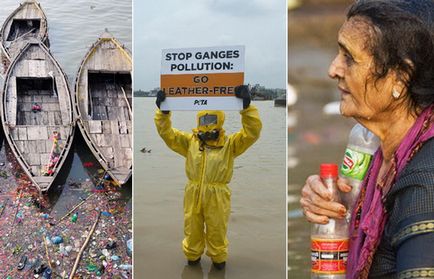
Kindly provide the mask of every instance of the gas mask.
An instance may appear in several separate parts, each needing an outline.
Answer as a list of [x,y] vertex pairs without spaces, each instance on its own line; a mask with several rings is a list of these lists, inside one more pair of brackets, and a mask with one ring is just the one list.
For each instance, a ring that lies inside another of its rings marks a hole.
[[215,130],[208,132],[203,132],[199,131],[198,134],[198,138],[203,141],[208,141],[217,140],[219,136],[219,131]]
[[223,111],[200,111],[197,115],[197,129],[195,129],[197,136],[201,141],[207,143],[205,144],[217,146],[221,145],[220,140],[224,134],[223,125],[225,116]]

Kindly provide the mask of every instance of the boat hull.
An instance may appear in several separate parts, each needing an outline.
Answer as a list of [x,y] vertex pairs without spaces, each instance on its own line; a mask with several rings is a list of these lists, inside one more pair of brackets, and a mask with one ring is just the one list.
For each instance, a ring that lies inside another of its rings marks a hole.
[[131,99],[132,94],[131,77],[132,64],[131,57],[126,49],[115,39],[110,35],[100,37],[86,55],[82,62],[76,79],[74,105],[78,126],[91,151],[104,169],[118,185],[125,184],[131,176],[132,166],[132,122]]
[[30,39],[37,39],[49,47],[48,29],[47,18],[39,3],[35,1],[25,1],[13,12],[9,16],[5,21],[0,31],[0,38],[1,42],[0,47],[0,74],[4,76],[10,64],[14,58],[26,44]]
[[46,47],[40,42],[33,41],[28,43],[16,57],[7,72],[2,95],[1,118],[4,131],[8,143],[21,166],[33,183],[42,193],[49,189],[61,168],[71,147],[74,134],[74,122],[72,101],[66,77],[59,65]]

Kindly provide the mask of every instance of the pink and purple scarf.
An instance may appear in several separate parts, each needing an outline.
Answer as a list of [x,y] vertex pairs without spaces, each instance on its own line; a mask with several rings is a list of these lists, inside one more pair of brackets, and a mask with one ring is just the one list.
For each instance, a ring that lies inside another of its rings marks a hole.
[[[381,239],[387,218],[382,199],[388,192],[401,172],[414,155],[425,142],[434,136],[433,115],[434,106],[430,106],[421,113],[414,124],[408,132],[396,151],[392,160],[392,166],[383,179],[383,183],[377,184],[377,180],[383,159],[382,153],[380,149],[376,152],[368,174],[362,184],[362,190],[355,207],[350,225],[350,247],[346,277],[351,279],[368,277],[370,267],[377,247]],[[361,210],[361,216],[359,221],[356,216],[359,210]]]

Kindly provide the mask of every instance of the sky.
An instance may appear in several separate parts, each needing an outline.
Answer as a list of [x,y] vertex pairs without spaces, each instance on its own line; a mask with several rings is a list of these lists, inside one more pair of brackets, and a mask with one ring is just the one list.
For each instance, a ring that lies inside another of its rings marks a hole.
[[286,88],[286,0],[165,0],[161,1],[141,0],[134,0],[133,4],[134,60],[134,90],[149,90],[159,86],[160,82],[161,54],[161,49],[218,46],[246,45],[245,65],[245,83],[264,85],[268,88]]

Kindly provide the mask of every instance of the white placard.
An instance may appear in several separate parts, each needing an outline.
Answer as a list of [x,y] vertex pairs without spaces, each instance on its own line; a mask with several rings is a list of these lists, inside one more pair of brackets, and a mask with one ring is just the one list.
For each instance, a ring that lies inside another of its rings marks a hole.
[[244,58],[245,50],[244,46],[225,46],[223,47],[187,48],[179,49],[164,49],[162,52],[161,75],[161,88],[166,94],[166,100],[161,103],[161,110],[204,110],[208,109],[217,110],[242,110],[242,101],[234,96],[234,87],[244,84]]

